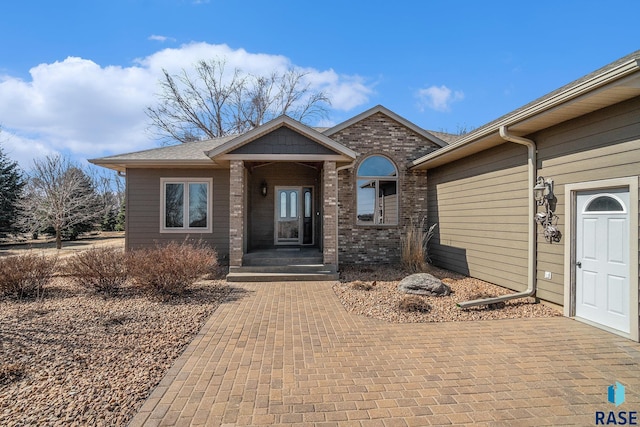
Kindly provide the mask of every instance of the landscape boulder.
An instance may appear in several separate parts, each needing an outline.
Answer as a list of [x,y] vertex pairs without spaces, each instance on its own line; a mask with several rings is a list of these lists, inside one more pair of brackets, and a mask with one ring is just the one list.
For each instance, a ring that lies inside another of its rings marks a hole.
[[398,290],[403,293],[431,296],[448,296],[451,292],[451,288],[442,282],[442,281],[431,275],[426,273],[418,273],[406,277],[399,282],[398,286]]

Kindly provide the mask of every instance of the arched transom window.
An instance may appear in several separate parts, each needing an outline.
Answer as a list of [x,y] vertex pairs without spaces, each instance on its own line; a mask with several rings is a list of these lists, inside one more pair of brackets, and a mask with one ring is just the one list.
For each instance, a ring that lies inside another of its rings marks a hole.
[[584,209],[585,214],[586,213],[613,212],[625,213],[625,208],[621,200],[613,195],[606,194],[596,196],[589,200]]
[[378,155],[367,157],[360,165],[357,171],[357,223],[364,225],[397,225],[398,221],[398,173],[396,167],[388,158]]

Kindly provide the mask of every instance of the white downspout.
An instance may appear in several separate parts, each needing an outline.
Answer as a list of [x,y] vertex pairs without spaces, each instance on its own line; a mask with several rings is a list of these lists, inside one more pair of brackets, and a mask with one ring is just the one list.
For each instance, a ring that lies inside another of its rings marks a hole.
[[[535,215],[537,210],[535,201],[530,193],[528,205],[529,209],[528,228],[528,286],[525,291],[493,298],[481,299],[463,302],[456,304],[461,308],[467,308],[480,305],[486,305],[509,300],[514,299],[534,296],[536,292],[536,230]],[[509,134],[506,126],[501,126],[499,130],[500,137],[507,141],[527,146],[528,150],[528,186],[529,194],[535,185],[537,174],[537,148],[535,142],[529,139]]]

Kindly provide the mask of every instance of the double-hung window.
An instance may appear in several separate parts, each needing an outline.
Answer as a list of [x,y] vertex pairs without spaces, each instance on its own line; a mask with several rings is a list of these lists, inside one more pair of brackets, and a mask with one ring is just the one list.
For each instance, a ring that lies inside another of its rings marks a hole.
[[211,200],[212,178],[161,178],[161,232],[175,232],[206,233],[212,231],[211,208]]
[[357,223],[361,225],[398,225],[398,174],[395,165],[386,157],[375,155],[367,158],[359,165],[357,172]]

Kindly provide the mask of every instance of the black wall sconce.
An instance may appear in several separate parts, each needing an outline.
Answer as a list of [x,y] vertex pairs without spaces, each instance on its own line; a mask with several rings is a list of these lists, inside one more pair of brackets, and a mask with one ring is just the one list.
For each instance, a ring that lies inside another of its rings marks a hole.
[[260,187],[260,192],[263,197],[266,197],[268,193],[268,189],[267,182],[264,180],[262,180]]

